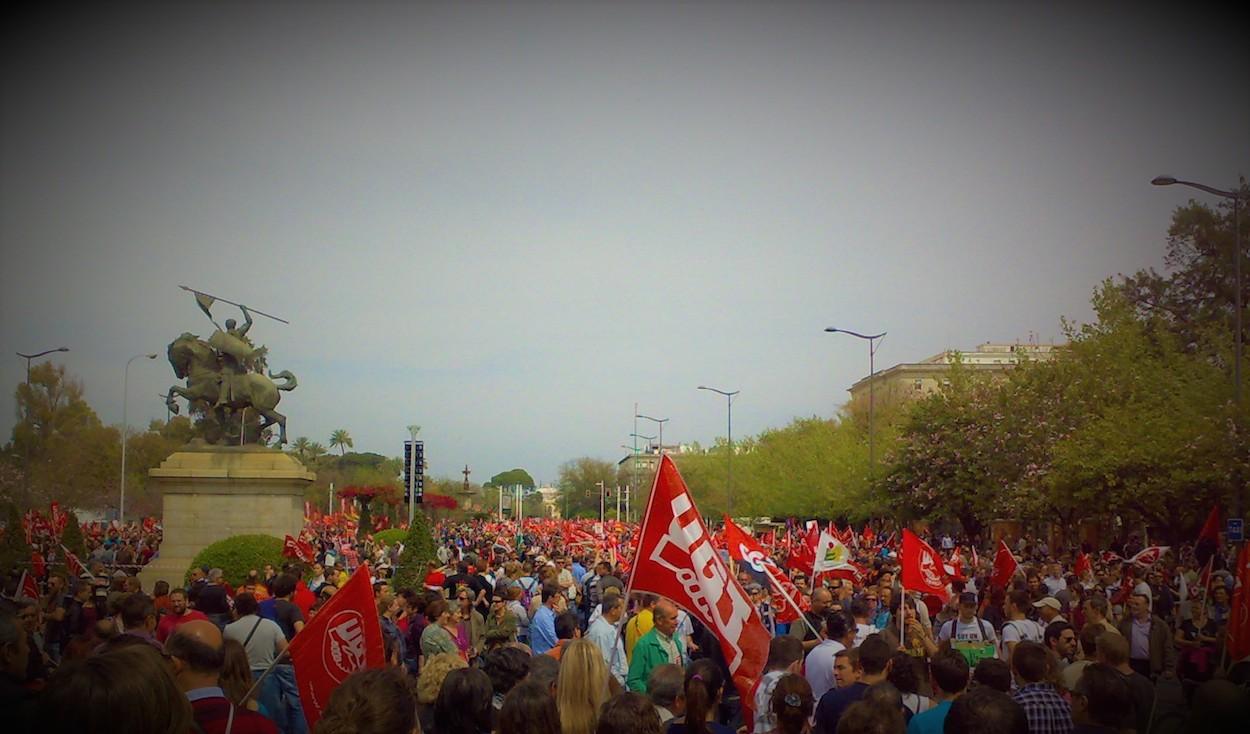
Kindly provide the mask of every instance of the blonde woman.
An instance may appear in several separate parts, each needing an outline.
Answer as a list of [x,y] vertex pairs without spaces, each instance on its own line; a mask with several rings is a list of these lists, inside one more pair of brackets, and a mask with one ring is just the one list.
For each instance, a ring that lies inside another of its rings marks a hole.
[[450,671],[467,667],[467,662],[457,654],[444,652],[426,658],[417,680],[417,713],[422,732],[434,732],[433,711],[445,678]]
[[597,646],[588,639],[575,639],[567,645],[562,655],[556,687],[556,702],[559,713],[562,734],[593,734],[596,729],[599,711],[610,696],[608,670],[602,654]]

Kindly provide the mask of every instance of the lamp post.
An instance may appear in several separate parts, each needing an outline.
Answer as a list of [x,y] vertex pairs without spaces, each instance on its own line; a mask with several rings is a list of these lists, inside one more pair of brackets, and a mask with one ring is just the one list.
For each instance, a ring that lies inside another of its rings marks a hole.
[[663,457],[663,431],[664,423],[670,420],[669,418],[660,419],[638,413],[634,417],[652,421],[658,424],[659,428],[658,432],[659,440],[659,455]]
[[823,331],[830,333],[844,333],[868,341],[869,346],[870,364],[869,391],[869,444],[870,478],[875,475],[874,430],[873,422],[874,418],[875,366],[874,358],[876,349],[880,346],[874,342],[886,336],[887,332],[883,332],[873,335],[867,335],[844,329],[829,327]]
[[[638,463],[637,459],[638,453],[638,449],[637,442],[639,438],[647,441],[649,447],[651,441],[655,440],[656,436],[647,436],[636,432],[637,420],[637,414],[635,417],[635,432],[630,434],[633,439],[633,458],[631,475],[632,479],[630,491],[631,497],[634,490],[638,485]],[[629,503],[627,500],[627,521],[629,521]]]
[[[1234,396],[1235,405],[1240,416],[1242,390],[1241,385],[1241,367],[1243,348],[1243,298],[1242,294],[1240,204],[1246,197],[1239,186],[1237,191],[1226,191],[1199,183],[1187,181],[1164,175],[1152,179],[1151,183],[1157,186],[1180,185],[1191,187],[1232,201],[1234,212],[1235,231],[1234,252],[1235,310]],[[1242,510],[1242,490],[1235,489],[1234,498],[1234,515],[1240,518]],[[1242,485],[1234,469],[1233,485],[1236,489]]]
[[27,365],[27,375],[25,384],[29,387],[30,374],[31,370],[31,360],[40,357],[53,353],[71,351],[66,347],[58,347],[60,348],[49,349],[33,354],[16,353],[17,355],[26,359]]
[[124,522],[126,469],[126,447],[128,427],[128,415],[127,411],[128,393],[128,371],[132,362],[139,358],[156,359],[157,353],[135,355],[128,359],[124,371],[123,410],[123,420],[121,450],[121,472],[120,481],[119,522]]
[[732,472],[733,443],[732,438],[732,406],[733,398],[741,391],[724,391],[716,388],[700,385],[698,389],[714,392],[727,398],[727,437],[729,451],[727,461],[727,513],[731,518],[733,515]]

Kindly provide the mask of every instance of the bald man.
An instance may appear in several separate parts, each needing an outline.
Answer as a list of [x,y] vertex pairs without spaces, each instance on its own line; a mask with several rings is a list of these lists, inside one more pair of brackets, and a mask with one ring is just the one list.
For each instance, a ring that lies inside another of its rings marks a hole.
[[195,720],[204,734],[277,734],[278,730],[274,723],[260,714],[234,704],[228,699],[220,686],[219,679],[224,663],[223,637],[219,628],[212,622],[205,620],[194,620],[179,626],[166,642],[165,651],[170,658],[176,682],[191,703]]
[[813,590],[810,600],[810,611],[803,613],[809,624],[798,622],[791,624],[789,635],[802,640],[804,652],[808,653],[822,643],[823,638],[816,634],[824,625],[824,618],[829,611],[833,601],[833,596],[831,592],[822,586]]
[[655,605],[653,613],[653,628],[641,637],[635,645],[629,667],[627,686],[629,690],[641,693],[646,693],[646,684],[652,670],[661,665],[671,663],[681,666],[683,659],[683,648],[680,637],[676,635],[678,610],[672,602],[664,598]]

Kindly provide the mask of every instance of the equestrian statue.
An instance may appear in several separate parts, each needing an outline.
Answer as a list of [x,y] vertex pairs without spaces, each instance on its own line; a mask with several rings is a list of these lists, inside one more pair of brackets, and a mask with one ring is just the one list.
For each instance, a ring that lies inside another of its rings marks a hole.
[[[278,445],[286,444],[286,417],[275,410],[281,398],[281,392],[295,389],[298,381],[290,371],[267,373],[267,348],[255,346],[247,334],[253,324],[252,312],[282,321],[262,312],[184,287],[195,294],[199,306],[216,328],[208,340],[186,331],[168,345],[167,354],[176,376],[185,381],[185,386],[173,385],[168,391],[166,405],[172,413],[179,414],[178,396],[187,399],[191,411],[202,415],[205,438],[210,443],[239,444],[247,409],[253,410],[262,420],[256,435],[275,424],[279,427]],[[246,322],[241,326],[233,319],[227,319],[223,327],[213,320],[210,309],[217,300],[239,306]],[[234,426],[239,426],[239,433],[234,433]]]

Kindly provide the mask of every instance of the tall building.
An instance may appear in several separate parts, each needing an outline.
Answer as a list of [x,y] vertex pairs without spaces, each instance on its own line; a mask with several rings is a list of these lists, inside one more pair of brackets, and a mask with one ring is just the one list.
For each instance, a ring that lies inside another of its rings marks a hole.
[[1026,360],[1043,361],[1052,359],[1063,345],[1045,344],[1004,344],[984,343],[969,351],[948,350],[921,361],[913,363],[900,363],[859,380],[849,388],[852,406],[867,403],[871,384],[874,403],[879,406],[926,395],[936,391],[948,381],[948,373],[957,361],[973,373],[1001,373]]

